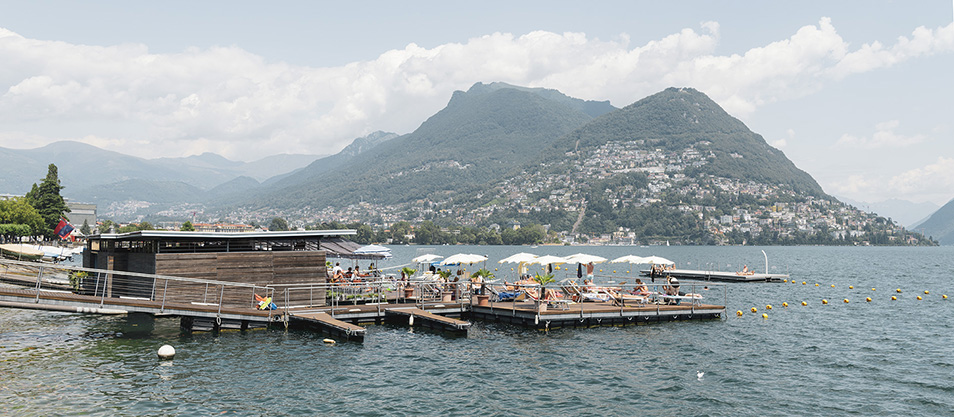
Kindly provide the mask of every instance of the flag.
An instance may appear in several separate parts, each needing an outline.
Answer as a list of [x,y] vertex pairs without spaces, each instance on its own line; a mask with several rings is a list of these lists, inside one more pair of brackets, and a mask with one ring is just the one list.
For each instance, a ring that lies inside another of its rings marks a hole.
[[55,227],[54,232],[62,239],[66,239],[74,229],[73,226],[68,223],[65,219],[61,217],[59,222],[57,226]]

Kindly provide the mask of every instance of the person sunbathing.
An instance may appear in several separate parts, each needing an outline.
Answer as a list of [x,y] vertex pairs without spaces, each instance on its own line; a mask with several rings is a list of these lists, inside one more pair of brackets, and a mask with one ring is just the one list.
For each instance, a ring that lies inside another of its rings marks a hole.
[[641,280],[642,279],[636,279],[635,287],[634,288],[632,294],[637,295],[646,295],[650,294],[649,289],[648,291],[648,286],[644,284]]

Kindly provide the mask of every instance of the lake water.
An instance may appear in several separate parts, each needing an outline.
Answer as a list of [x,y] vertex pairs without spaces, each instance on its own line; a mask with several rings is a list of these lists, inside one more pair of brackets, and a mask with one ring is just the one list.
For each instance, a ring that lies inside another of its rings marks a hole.
[[[511,265],[499,265],[495,261],[518,252],[561,255],[583,252],[611,258],[627,254],[664,256],[687,268],[737,270],[744,264],[758,271],[764,270],[763,248],[768,253],[771,272],[790,273],[796,283],[729,284],[726,319],[664,323],[641,326],[535,331],[511,326],[476,322],[466,339],[398,327],[369,325],[365,343],[322,344],[323,336],[304,331],[269,330],[192,334],[180,331],[176,318],[159,318],[153,322],[128,318],[8,309],[0,309],[0,407],[6,415],[596,415],[950,415],[954,409],[954,248],[728,247],[476,247],[444,246],[432,248],[436,254],[475,253],[491,256],[487,266],[509,275]],[[395,259],[381,263],[383,267],[399,265],[418,254],[419,246],[394,247]],[[178,352],[174,361],[157,361],[155,352],[163,344],[173,345]],[[627,265],[601,264],[605,274],[625,274]]]

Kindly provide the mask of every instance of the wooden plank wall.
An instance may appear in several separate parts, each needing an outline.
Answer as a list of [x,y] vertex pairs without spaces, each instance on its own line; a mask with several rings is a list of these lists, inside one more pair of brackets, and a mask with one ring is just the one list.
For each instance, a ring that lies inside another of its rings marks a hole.
[[[261,286],[280,284],[306,284],[323,283],[327,281],[324,251],[257,251],[250,252],[171,254],[156,254],[156,274],[253,284]],[[170,283],[174,288],[165,289],[168,299],[186,302],[220,303],[220,296],[224,305],[250,305],[253,296],[250,290],[227,291],[224,295],[216,289],[209,289],[193,284]],[[316,305],[324,305],[325,292],[314,291],[307,294],[303,292],[292,293],[290,304],[299,305],[310,301]]]

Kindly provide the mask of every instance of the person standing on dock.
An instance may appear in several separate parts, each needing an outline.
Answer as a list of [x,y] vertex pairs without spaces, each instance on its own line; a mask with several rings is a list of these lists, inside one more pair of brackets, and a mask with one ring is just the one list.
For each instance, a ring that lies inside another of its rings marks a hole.
[[594,271],[595,267],[593,262],[591,262],[586,265],[587,270],[587,279],[592,280],[594,277]]

